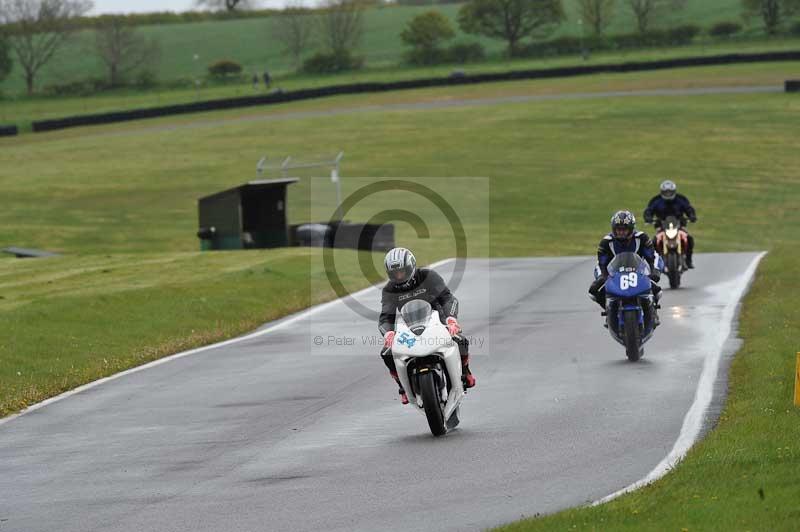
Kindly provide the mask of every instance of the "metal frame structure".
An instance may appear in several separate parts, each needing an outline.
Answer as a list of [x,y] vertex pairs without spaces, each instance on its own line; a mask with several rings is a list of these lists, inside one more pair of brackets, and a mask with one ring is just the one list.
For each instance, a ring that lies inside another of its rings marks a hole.
[[332,159],[323,159],[315,158],[309,161],[301,160],[297,161],[291,156],[285,157],[279,165],[267,165],[268,156],[264,155],[258,162],[256,166],[256,174],[259,178],[263,177],[264,173],[269,171],[280,172],[281,178],[286,178],[290,177],[290,171],[300,169],[331,168],[331,180],[336,186],[336,209],[335,218],[340,221],[342,217],[341,208],[342,199],[340,173],[341,163],[345,153],[341,151]]

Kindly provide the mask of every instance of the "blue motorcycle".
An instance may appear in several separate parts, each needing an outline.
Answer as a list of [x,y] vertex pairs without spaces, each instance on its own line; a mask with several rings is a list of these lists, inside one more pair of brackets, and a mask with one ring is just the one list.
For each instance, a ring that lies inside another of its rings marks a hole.
[[[654,300],[652,291],[651,270],[647,262],[635,253],[627,252],[618,254],[607,267],[608,277],[605,284],[607,328],[615,340],[625,347],[627,356],[630,361],[637,361],[644,353],[643,345],[651,338],[657,325],[656,316],[658,302]],[[656,257],[656,268],[661,270],[662,258]]]

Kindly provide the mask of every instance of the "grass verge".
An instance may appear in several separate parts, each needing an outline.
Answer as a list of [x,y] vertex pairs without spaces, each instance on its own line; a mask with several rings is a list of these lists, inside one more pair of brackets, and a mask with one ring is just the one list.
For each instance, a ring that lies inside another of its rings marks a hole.
[[[181,351],[220,341],[254,329],[259,325],[334,297],[333,291],[323,282],[310,283],[310,251],[304,248],[267,251],[92,255],[33,260],[2,260],[0,268],[0,417],[91,381]],[[343,282],[367,284],[361,277],[355,278],[355,253],[342,253],[337,262]]]

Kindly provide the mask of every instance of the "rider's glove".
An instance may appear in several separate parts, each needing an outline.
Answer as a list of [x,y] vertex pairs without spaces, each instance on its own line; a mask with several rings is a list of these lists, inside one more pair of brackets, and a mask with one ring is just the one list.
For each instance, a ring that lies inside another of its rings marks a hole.
[[448,331],[451,336],[455,336],[461,332],[461,329],[458,323],[456,318],[451,316],[446,319],[446,323]]
[[607,273],[597,278],[592,284],[589,289],[589,293],[593,295],[597,295],[602,287],[607,281]]
[[396,332],[392,330],[393,331],[388,331],[384,336],[384,348],[388,348],[392,346],[393,342]]
[[645,223],[649,224],[653,223],[653,219],[652,216],[645,216],[644,219]]
[[690,217],[689,219],[691,223],[696,223],[697,221],[697,217],[695,216]]

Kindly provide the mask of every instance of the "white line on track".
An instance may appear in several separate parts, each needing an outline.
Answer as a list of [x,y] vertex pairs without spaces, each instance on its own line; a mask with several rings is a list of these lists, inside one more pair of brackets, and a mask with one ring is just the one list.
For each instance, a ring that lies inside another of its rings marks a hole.
[[[86,384],[31,406],[16,414],[0,419],[0,426],[24,415],[87,390],[120,378],[127,375],[138,372],[176,360],[210,350],[230,345],[263,336],[292,324],[304,318],[317,313],[325,309],[342,302],[344,298],[338,298],[331,301],[311,307],[268,327],[243,336],[182,352],[159,359]],[[351,294],[347,297],[355,297],[380,287],[380,285],[373,285]],[[427,268],[437,268],[453,260],[453,257],[431,264]]]
[[721,324],[716,337],[716,349],[706,357],[693,402],[684,419],[679,436],[670,453],[651,471],[643,478],[620,490],[591,503],[591,507],[603,504],[629,492],[634,491],[661,478],[678,464],[697,440],[701,432],[705,415],[713,399],[713,389],[717,378],[725,344],[730,337],[736,312],[754,277],[755,272],[766,251],[755,257],[733,291],[733,296],[723,312]]

